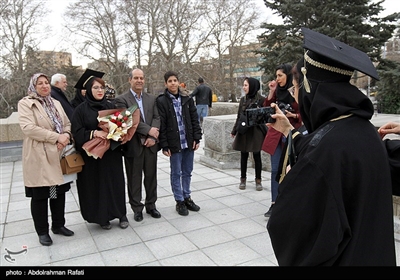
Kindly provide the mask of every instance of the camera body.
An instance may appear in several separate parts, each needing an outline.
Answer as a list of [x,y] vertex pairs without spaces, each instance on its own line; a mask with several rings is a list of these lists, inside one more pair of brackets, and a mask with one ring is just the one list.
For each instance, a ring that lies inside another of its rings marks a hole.
[[279,104],[278,102],[278,106],[281,111],[286,115],[287,112],[286,111],[294,113],[296,111],[290,106],[292,105],[288,104],[280,102]]
[[275,119],[270,116],[275,113],[275,109],[271,107],[267,106],[269,107],[262,107],[258,108],[246,109],[245,112],[248,127],[249,126],[255,126],[260,124],[271,123],[275,122]]

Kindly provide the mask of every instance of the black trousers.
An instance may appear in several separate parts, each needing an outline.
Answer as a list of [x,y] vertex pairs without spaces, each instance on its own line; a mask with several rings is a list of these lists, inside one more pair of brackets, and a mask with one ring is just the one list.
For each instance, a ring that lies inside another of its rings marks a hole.
[[31,213],[33,218],[35,229],[38,235],[46,234],[49,232],[48,213],[48,200],[50,200],[50,205],[52,224],[52,228],[59,228],[65,226],[65,193],[57,193],[57,199],[42,198],[40,199],[31,198]]
[[[261,171],[262,167],[261,158],[261,152],[253,152],[253,157],[255,164],[255,179],[261,179]],[[249,152],[241,152],[241,178],[246,178],[248,157],[249,157]]]
[[[134,213],[141,212],[144,208],[149,211],[156,208],[157,194],[157,153],[153,153],[149,148],[144,148],[143,152],[140,156],[134,157],[124,157],[127,180],[129,202]],[[142,180],[146,194],[144,205],[142,201]]]

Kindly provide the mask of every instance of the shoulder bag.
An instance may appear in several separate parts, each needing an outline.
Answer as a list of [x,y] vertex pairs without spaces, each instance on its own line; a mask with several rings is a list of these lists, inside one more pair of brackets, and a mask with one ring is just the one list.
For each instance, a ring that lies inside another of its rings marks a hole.
[[60,163],[63,174],[70,174],[77,173],[81,172],[84,164],[85,164],[83,159],[79,152],[76,151],[74,144],[74,142],[72,142],[72,144],[67,145],[64,149],[61,158]]

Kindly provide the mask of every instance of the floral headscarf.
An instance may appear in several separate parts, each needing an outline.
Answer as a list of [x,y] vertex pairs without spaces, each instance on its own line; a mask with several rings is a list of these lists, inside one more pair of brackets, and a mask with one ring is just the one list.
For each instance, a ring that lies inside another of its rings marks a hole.
[[58,133],[62,133],[63,131],[63,124],[62,119],[57,109],[56,109],[53,101],[50,94],[47,96],[42,96],[38,94],[36,90],[36,86],[38,78],[42,76],[46,78],[49,82],[50,83],[48,76],[42,73],[35,73],[31,78],[30,83],[28,89],[28,94],[31,98],[36,99],[41,103],[47,114],[50,119],[54,125],[55,129]]

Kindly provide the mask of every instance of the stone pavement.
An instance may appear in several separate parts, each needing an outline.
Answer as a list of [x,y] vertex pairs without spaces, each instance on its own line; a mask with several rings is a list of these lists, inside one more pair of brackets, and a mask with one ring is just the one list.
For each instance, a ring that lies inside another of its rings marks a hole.
[[[127,202],[127,209],[130,226],[126,229],[119,228],[117,219],[112,222],[112,230],[103,230],[96,224],[85,223],[80,213],[75,182],[66,197],[66,226],[75,232],[74,236],[66,237],[50,233],[54,245],[47,247],[41,245],[35,232],[30,211],[30,199],[25,197],[22,173],[22,161],[0,162],[1,194],[1,258],[0,263],[2,267],[39,267],[46,270],[51,267],[150,266],[255,266],[273,267],[277,264],[266,227],[267,219],[263,215],[269,208],[271,195],[270,190],[270,172],[262,171],[264,191],[255,191],[254,168],[248,167],[249,182],[246,190],[239,190],[239,169],[226,169],[222,170],[208,167],[200,163],[199,158],[203,153],[202,146],[195,154],[195,162],[192,180],[192,198],[202,209],[198,212],[190,212],[188,216],[177,215],[169,181],[169,163],[168,158],[159,153],[158,162],[158,196],[157,207],[163,217],[155,219],[144,212],[144,220],[136,223],[133,219],[133,212]],[[396,234],[396,245],[399,250],[399,235]],[[397,249],[398,265],[400,255]]]
[[[1,169],[1,266],[277,266],[266,227],[267,218],[262,215],[268,210],[270,202],[269,179],[271,173],[263,171],[263,191],[255,191],[255,180],[251,179],[246,190],[242,191],[238,189],[240,170],[216,170],[198,163],[203,149],[201,147],[195,155],[195,164],[192,179],[192,198],[202,209],[198,212],[190,212],[188,216],[180,216],[175,209],[175,203],[169,183],[169,159],[159,152],[158,165],[158,195],[157,208],[163,216],[157,220],[144,212],[144,220],[139,222],[133,221],[133,212],[127,202],[129,226],[126,230],[118,227],[118,218],[111,222],[113,227],[111,230],[103,230],[96,224],[85,223],[80,213],[77,190],[74,182],[66,198],[66,226],[75,232],[74,236],[66,237],[50,233],[54,245],[47,247],[41,245],[35,232],[30,211],[30,199],[25,197],[21,161],[0,163]],[[5,259],[6,250],[17,252],[27,248],[26,253],[12,256],[15,260],[11,262]],[[254,168],[249,168],[249,178],[254,178]]]

